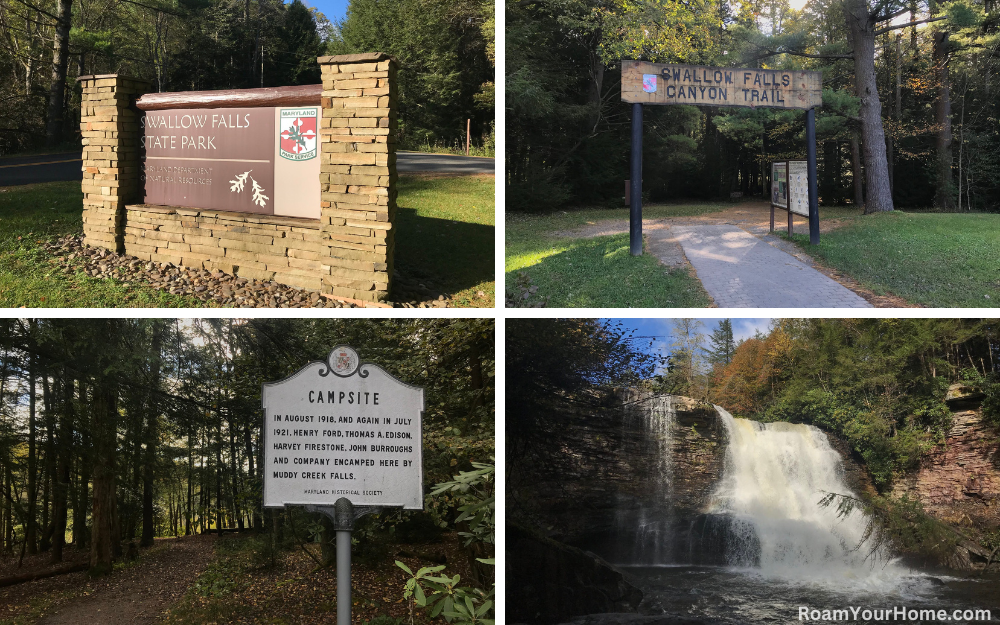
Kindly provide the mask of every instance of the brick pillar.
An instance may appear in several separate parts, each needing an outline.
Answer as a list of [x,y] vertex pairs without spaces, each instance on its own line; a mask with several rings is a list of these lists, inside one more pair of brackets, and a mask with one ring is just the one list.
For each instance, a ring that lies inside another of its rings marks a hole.
[[147,91],[150,85],[146,82],[112,74],[79,77],[82,87],[81,126],[83,157],[83,216],[84,242],[89,245],[103,247],[119,253],[124,252],[123,232],[125,203],[141,201],[139,149],[139,112],[133,105],[135,98]]
[[380,301],[386,298],[391,285],[393,262],[394,223],[396,210],[396,146],[397,116],[396,61],[382,52],[320,57],[323,85],[321,130],[321,217],[324,242],[330,246],[330,259],[323,264],[323,293],[369,301]]

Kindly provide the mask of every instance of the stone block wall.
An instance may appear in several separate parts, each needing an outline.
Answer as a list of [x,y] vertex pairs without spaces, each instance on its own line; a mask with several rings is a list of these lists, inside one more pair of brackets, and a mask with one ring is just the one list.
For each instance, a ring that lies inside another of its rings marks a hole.
[[133,106],[135,97],[149,89],[149,83],[115,75],[80,76],[82,90],[81,121],[83,172],[83,224],[86,243],[122,252],[123,210],[126,202],[135,201],[141,193],[139,181],[139,112]]
[[380,300],[385,298],[391,285],[394,234],[393,225],[396,209],[396,166],[397,98],[395,83],[396,62],[384,53],[319,57],[323,83],[322,101],[323,113],[320,132],[321,166],[321,217],[323,233],[330,248],[330,262],[324,265],[324,292],[361,300]]
[[329,248],[322,233],[319,220],[201,209],[146,205],[128,205],[126,209],[124,236],[125,252],[138,258],[182,266],[218,270],[249,279],[272,280],[287,285],[310,290],[324,291],[323,276],[324,265],[329,262]]

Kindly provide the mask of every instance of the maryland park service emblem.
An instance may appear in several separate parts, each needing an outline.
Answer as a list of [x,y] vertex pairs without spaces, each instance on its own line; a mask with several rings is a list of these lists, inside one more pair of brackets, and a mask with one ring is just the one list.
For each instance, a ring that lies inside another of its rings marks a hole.
[[357,352],[349,346],[337,346],[331,354],[332,368],[335,374],[339,377],[351,376],[357,368],[359,363],[359,358]]
[[308,108],[280,109],[279,123],[279,155],[285,159],[295,161],[309,160],[316,157],[318,153],[318,108],[312,107]]

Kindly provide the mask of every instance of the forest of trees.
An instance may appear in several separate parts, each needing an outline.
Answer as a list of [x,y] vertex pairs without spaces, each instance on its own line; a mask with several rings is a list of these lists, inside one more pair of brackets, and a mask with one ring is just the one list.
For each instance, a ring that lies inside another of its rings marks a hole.
[[[494,446],[494,321],[489,319],[422,320],[222,319],[196,320],[150,319],[6,319],[0,327],[0,550],[16,554],[49,552],[54,563],[62,560],[67,547],[89,550],[92,571],[107,571],[130,541],[149,546],[156,536],[174,536],[233,528],[263,531],[279,526],[285,513],[261,510],[261,384],[283,379],[310,361],[325,360],[334,345],[352,344],[363,360],[380,365],[403,382],[425,388],[424,463],[426,490],[478,462],[491,462]],[[454,520],[460,497],[433,498],[424,514],[435,524]]]
[[[571,203],[622,205],[623,180],[628,177],[631,111],[620,99],[620,61],[626,59],[697,64],[822,71],[824,80],[824,106],[817,110],[818,187],[823,205],[853,204],[873,213],[900,207],[935,207],[940,210],[997,210],[1000,206],[1000,136],[996,124],[1000,94],[997,49],[1000,44],[1000,7],[990,0],[812,0],[796,11],[787,0],[757,0],[734,4],[718,0],[678,3],[647,0],[631,3],[534,1],[506,3],[507,202],[515,210],[547,210]],[[645,106],[643,158],[645,191],[651,200],[727,197],[732,190],[759,196],[767,186],[771,160],[805,158],[804,111],[676,106]]]
[[96,2],[89,0],[0,0],[0,155],[46,144],[52,146],[78,140],[80,90],[75,79],[82,75],[116,73],[149,80],[153,91],[201,90],[313,84],[320,80],[316,57],[327,54],[382,51],[394,55],[399,62],[401,142],[405,145],[452,145],[465,140],[465,119],[470,118],[476,144],[492,140],[493,121],[494,3],[486,0],[353,0],[344,19],[336,24],[298,0],[286,4],[281,0],[160,0]]

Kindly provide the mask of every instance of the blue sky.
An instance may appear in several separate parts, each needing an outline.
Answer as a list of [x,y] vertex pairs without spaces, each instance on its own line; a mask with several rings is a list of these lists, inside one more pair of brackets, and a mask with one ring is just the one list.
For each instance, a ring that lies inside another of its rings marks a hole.
[[337,22],[345,17],[349,0],[303,0],[304,4],[309,7],[315,7],[328,18],[332,24]]
[[[673,325],[671,318],[644,319],[630,318],[618,318],[609,320],[621,323],[623,327],[635,330],[634,337],[652,337],[647,339],[639,339],[634,342],[634,347],[652,352],[660,351],[669,353],[668,347],[672,341],[671,337]],[[737,342],[752,337],[758,331],[766,333],[772,320],[768,318],[752,318],[740,319],[732,318],[734,338]],[[707,337],[711,332],[717,328],[721,319],[701,319],[703,326],[701,330]]]

